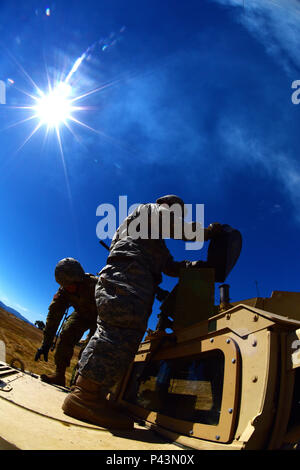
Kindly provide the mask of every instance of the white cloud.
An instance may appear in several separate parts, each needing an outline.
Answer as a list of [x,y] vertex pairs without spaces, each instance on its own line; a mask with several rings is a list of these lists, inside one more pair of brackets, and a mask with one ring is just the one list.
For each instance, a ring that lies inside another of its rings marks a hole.
[[251,34],[264,45],[266,52],[276,58],[289,74],[295,73],[295,68],[300,68],[300,57],[299,53],[300,43],[300,4],[298,0],[243,0],[214,0],[216,2],[220,4],[234,7],[237,20],[246,27]]
[[[224,165],[233,164],[235,168],[251,166],[255,167],[261,166],[269,177],[274,178],[274,183],[283,191],[294,206],[297,220],[300,221],[299,205],[300,201],[300,163],[293,154],[293,145],[283,147],[279,142],[284,143],[284,134],[281,140],[278,135],[272,137],[269,132],[262,133],[257,132],[257,123],[247,122],[242,122],[236,114],[219,119],[218,136],[227,156]],[[295,76],[300,67],[300,0],[243,0],[214,0],[215,2],[228,7],[232,7],[232,11],[236,20],[245,27],[254,38],[262,44],[267,54],[273,57],[277,64],[290,76],[291,80],[300,79],[300,70],[299,76]],[[274,210],[280,209],[274,206]]]
[[21,310],[25,312],[29,312],[29,310],[21,305],[15,302],[10,301],[8,297],[4,295],[1,295],[1,292],[0,294],[0,298],[7,306],[16,310],[19,311]]
[[275,149],[271,141],[263,140],[255,136],[255,131],[251,132],[251,127],[244,126],[232,118],[231,120],[225,119],[221,120],[219,126],[219,135],[224,151],[227,156],[225,164],[228,165],[228,160],[234,162],[234,167],[243,166],[262,166],[269,176],[274,178],[292,202],[295,208],[297,221],[300,221],[299,205],[300,203],[300,163],[294,159],[287,153]]
[[18,309],[16,310],[21,310],[25,312],[28,312],[29,310],[27,308],[23,307],[19,304],[14,304],[14,307],[12,307]]

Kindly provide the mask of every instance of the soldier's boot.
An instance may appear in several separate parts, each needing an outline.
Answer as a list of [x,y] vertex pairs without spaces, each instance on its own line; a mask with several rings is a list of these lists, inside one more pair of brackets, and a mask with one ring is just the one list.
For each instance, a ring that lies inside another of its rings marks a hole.
[[117,407],[117,406],[110,402],[101,391],[101,385],[91,380],[79,375],[72,391],[66,398],[62,406],[64,413],[72,417],[98,425],[105,428],[124,430],[129,430],[133,429],[134,420],[128,416],[124,415]]
[[41,375],[41,379],[42,381],[52,385],[56,385],[65,386],[65,374],[66,368],[57,367],[56,370],[57,371],[53,374],[48,375],[44,374]]

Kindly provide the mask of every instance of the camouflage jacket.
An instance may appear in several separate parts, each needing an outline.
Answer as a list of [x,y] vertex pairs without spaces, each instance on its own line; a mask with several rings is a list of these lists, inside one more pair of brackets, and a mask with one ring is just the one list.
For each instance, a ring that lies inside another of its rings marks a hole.
[[94,323],[97,316],[97,310],[95,300],[95,288],[98,278],[99,277],[86,273],[83,281],[78,284],[78,289],[76,293],[70,293],[62,287],[59,288],[52,301],[49,307],[44,334],[44,339],[43,344],[50,345],[52,342],[58,327],[67,308],[72,307],[80,315],[82,315],[84,321],[90,321]]
[[[158,285],[162,281],[161,273],[174,277],[179,277],[180,269],[191,266],[191,261],[176,262],[170,253],[161,234],[161,227],[153,227],[153,221],[156,218],[151,219],[151,215],[156,215],[169,210],[162,208],[157,204],[149,204],[140,204],[131,215],[129,215],[120,226],[114,236],[110,248],[110,253],[108,259],[108,264],[127,258],[133,258],[144,265],[148,267],[154,278],[154,282]],[[130,235],[130,224],[132,223],[138,226],[139,219],[142,219],[144,213],[148,221],[146,229],[147,233],[143,233],[143,237],[149,238],[136,238]],[[175,222],[184,224],[183,219],[170,217],[170,238],[175,238],[174,233]],[[155,238],[151,235],[152,230],[156,233]],[[184,235],[180,239],[185,240]]]

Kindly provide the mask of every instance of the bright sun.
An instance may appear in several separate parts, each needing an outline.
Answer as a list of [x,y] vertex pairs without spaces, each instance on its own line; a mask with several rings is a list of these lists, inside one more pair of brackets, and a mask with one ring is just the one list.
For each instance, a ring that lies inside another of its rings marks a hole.
[[40,124],[44,124],[48,126],[48,128],[58,127],[61,123],[65,124],[67,120],[71,118],[72,116],[73,107],[69,98],[71,91],[71,87],[64,82],[60,82],[56,87],[47,94],[42,93],[40,97],[36,99],[36,104],[33,108],[36,112],[35,116],[40,119]]
[[103,90],[109,86],[114,85],[118,80],[109,83],[86,92],[80,95],[76,93],[76,89],[69,83],[73,73],[76,72],[85,55],[78,59],[65,79],[52,84],[48,78],[49,87],[47,91],[43,91],[23,69],[22,70],[34,87],[35,94],[23,92],[26,95],[31,98],[32,102],[30,105],[22,106],[14,106],[15,109],[25,109],[31,112],[30,116],[9,126],[13,127],[19,124],[32,120],[37,120],[37,124],[32,131],[20,146],[18,151],[36,134],[41,127],[46,127],[45,139],[47,138],[49,131],[53,129],[56,133],[62,158],[64,162],[63,149],[61,135],[61,127],[66,127],[78,141],[76,134],[73,130],[71,124],[76,124],[84,128],[106,137],[102,132],[96,130],[83,122],[73,115],[78,112],[93,109],[89,106],[78,105],[78,102]]

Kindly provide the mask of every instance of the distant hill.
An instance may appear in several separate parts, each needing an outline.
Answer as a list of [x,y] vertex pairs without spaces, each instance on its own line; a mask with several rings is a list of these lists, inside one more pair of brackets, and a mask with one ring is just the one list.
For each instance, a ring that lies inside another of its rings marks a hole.
[[[42,359],[38,361],[34,360],[37,349],[41,346],[43,339],[43,332],[27,321],[24,321],[12,313],[1,307],[0,308],[0,341],[3,341],[5,345],[6,355],[6,361],[9,365],[13,359],[19,359],[24,364],[24,369],[38,375],[43,374],[52,374],[55,370],[54,353],[50,351],[49,354],[48,362],[46,362]],[[75,346],[74,354],[70,366],[66,372],[67,384],[68,386],[72,375],[73,368],[77,364],[80,347]],[[17,362],[15,367],[21,367]]]
[[33,323],[32,323],[17,311],[14,309],[6,305],[2,302],[0,300],[0,308],[1,308],[14,315],[20,319],[34,326]]

